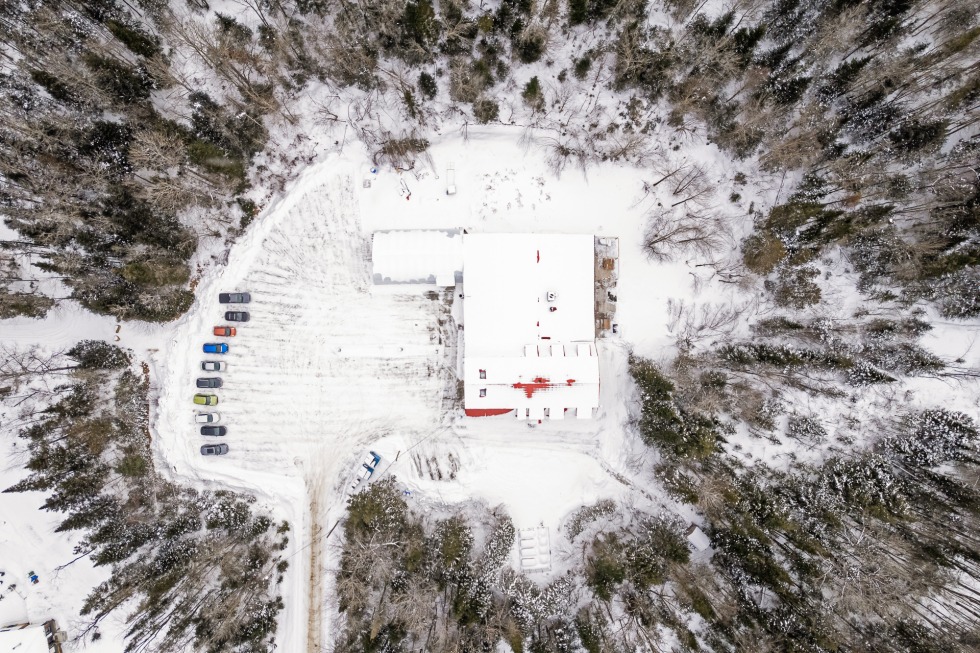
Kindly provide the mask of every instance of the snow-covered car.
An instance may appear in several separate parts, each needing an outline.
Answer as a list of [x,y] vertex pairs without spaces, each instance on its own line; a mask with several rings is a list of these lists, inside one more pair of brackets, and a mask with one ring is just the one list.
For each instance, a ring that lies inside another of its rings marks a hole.
[[226,311],[225,314],[225,319],[229,321],[236,322],[248,322],[250,318],[249,313],[244,311]]
[[236,335],[236,328],[232,327],[224,326],[215,326],[213,329],[213,335],[217,336],[228,337],[232,337]]
[[229,452],[229,448],[227,444],[209,444],[201,446],[200,451],[202,455],[223,455]]
[[195,422],[200,424],[213,423],[220,421],[220,414],[215,412],[211,413],[199,413],[195,415]]
[[371,476],[374,470],[363,463],[356,471],[352,482],[350,486],[352,489],[356,489],[360,483],[368,480]]
[[225,436],[227,432],[227,428],[224,426],[201,426],[200,431],[201,435],[208,436]]
[[207,343],[203,345],[203,353],[211,353],[224,354],[228,352],[228,345],[224,343]]
[[209,406],[218,404],[218,397],[214,395],[204,394],[195,394],[193,400],[194,404],[200,405],[204,405]]
[[202,370],[206,371],[217,372],[225,371],[227,368],[227,364],[223,362],[215,361],[202,361],[201,366]]
[[369,453],[362,462],[364,466],[368,468],[373,472],[377,467],[380,461],[380,457],[377,453],[373,451],[369,451]]
[[223,304],[232,303],[249,303],[251,298],[249,292],[243,292],[239,293],[219,293],[219,302]]
[[196,379],[196,384],[198,388],[221,388],[223,384],[221,378],[217,377],[202,377]]

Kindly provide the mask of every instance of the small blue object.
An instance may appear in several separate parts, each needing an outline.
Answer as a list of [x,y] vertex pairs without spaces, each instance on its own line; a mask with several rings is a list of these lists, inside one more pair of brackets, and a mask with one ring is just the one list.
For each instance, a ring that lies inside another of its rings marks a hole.
[[378,173],[378,169],[376,167],[372,167],[369,171],[373,174],[377,174]]
[[411,494],[412,494],[410,490],[404,490],[403,493],[403,495],[407,496],[411,496]]

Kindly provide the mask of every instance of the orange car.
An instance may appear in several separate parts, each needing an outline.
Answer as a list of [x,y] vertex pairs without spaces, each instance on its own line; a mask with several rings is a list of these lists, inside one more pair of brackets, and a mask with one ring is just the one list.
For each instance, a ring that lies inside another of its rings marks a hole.
[[218,336],[231,337],[236,335],[236,328],[232,327],[224,326],[215,326],[213,329],[213,335]]

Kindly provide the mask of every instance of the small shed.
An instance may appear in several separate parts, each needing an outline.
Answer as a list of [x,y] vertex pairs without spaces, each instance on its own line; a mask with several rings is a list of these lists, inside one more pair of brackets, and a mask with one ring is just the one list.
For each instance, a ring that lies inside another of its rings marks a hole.
[[691,524],[686,531],[685,534],[688,541],[697,551],[703,551],[708,549],[711,545],[710,539],[707,536],[698,526]]
[[411,284],[434,285],[440,287],[453,287],[462,280],[462,267],[463,256],[461,236],[459,230],[434,230],[400,231],[375,231],[372,248],[373,282],[377,285],[400,284]]

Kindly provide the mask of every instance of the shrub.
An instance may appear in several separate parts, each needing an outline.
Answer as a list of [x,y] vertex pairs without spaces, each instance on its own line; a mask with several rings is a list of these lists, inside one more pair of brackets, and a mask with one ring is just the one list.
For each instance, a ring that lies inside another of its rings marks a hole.
[[784,274],[780,274],[775,280],[766,280],[766,286],[773,294],[775,303],[779,306],[800,309],[819,303],[821,296],[821,290],[813,281],[819,274],[819,270],[814,267],[807,266],[793,269]]
[[522,63],[528,64],[540,60],[546,49],[548,34],[543,27],[535,25],[527,28],[520,34],[515,43],[515,47],[518,58]]
[[49,309],[54,305],[54,300],[46,295],[35,293],[11,293],[0,287],[0,319],[7,319],[19,316],[38,318],[44,317]]
[[969,459],[973,456],[972,449],[980,434],[974,421],[967,415],[941,408],[907,414],[902,420],[901,425],[902,434],[891,441],[891,448],[902,456],[908,463],[918,466],[932,467],[952,461]]
[[757,232],[745,239],[742,244],[743,261],[748,269],[756,274],[765,275],[773,271],[778,264],[786,257],[787,253],[785,246],[780,239],[770,232]]
[[125,105],[141,102],[149,98],[151,90],[156,87],[154,81],[144,67],[138,65],[135,69],[116,60],[90,53],[84,57],[85,62],[94,73],[99,86],[109,95],[110,99]]
[[120,274],[124,279],[141,285],[154,286],[180,285],[185,283],[189,280],[190,272],[188,265],[182,262],[173,262],[154,260],[147,260],[128,263],[120,270]]
[[622,561],[622,546],[614,535],[598,536],[593,543],[591,554],[587,561],[586,570],[586,581],[597,598],[606,601],[610,601],[615,587],[625,580],[627,570]]
[[434,99],[437,96],[438,88],[435,78],[430,74],[424,71],[420,73],[418,81],[418,87],[423,96],[430,100]]
[[544,98],[540,83],[537,76],[533,76],[526,84],[522,93],[522,97],[526,105],[536,111],[540,111],[544,105]]
[[794,414],[789,417],[787,427],[787,435],[799,441],[810,444],[823,442],[827,436],[827,431],[817,418]]
[[95,340],[83,340],[67,351],[66,355],[76,361],[81,369],[95,369],[104,370],[117,369],[127,366],[131,360],[128,353],[124,350],[107,342]]
[[584,80],[591,68],[592,62],[589,56],[587,55],[574,62],[574,74],[577,79]]
[[138,25],[128,25],[114,19],[109,19],[105,23],[106,28],[133,53],[148,58],[160,53],[159,39],[155,36],[151,35]]
[[701,459],[711,455],[717,447],[718,435],[715,422],[707,416],[691,411],[684,411],[676,404],[673,394],[674,386],[649,360],[630,357],[630,373],[639,390],[640,396],[640,416],[636,423],[641,436],[648,444],[664,447],[666,452],[685,458]]
[[485,98],[476,101],[473,105],[473,111],[475,119],[480,123],[485,124],[497,120],[499,116],[499,106],[495,101]]
[[436,17],[435,11],[431,0],[410,0],[405,6],[401,21],[401,44],[403,48],[413,45],[417,46],[417,51],[427,53],[431,51],[431,47],[438,38],[441,26]]
[[245,229],[258,214],[259,208],[253,200],[243,197],[237,197],[236,201],[242,212],[242,216],[240,222],[240,228]]

